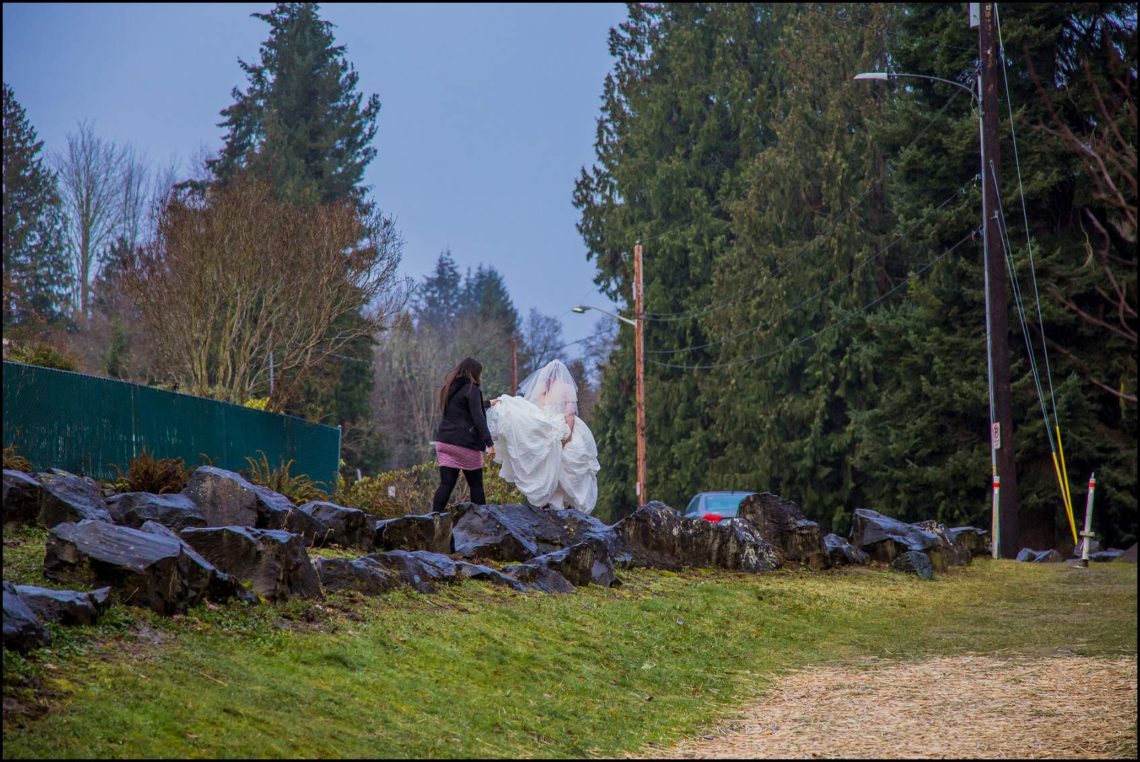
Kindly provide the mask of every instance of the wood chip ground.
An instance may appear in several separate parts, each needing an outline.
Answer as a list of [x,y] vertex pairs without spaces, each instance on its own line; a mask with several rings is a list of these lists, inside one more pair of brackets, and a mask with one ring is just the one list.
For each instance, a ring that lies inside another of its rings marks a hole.
[[861,759],[966,758],[1133,758],[1137,757],[1137,664],[1135,656],[1094,658],[1069,655],[1030,658],[967,655],[905,662],[873,660],[859,664],[817,667],[779,677],[761,698],[701,737],[687,739],[670,748],[646,747],[634,756],[645,758],[857,758]]

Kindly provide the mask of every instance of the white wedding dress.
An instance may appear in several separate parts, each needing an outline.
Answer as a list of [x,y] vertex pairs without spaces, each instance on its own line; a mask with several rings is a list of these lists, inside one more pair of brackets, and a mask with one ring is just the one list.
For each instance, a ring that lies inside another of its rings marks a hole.
[[[589,428],[577,415],[576,387],[565,365],[555,360],[529,377],[520,386],[520,396],[502,395],[487,413],[487,422],[495,447],[495,461],[501,465],[501,477],[516,486],[532,505],[560,508],[575,508],[586,513],[591,513],[597,502],[597,474],[600,470],[596,442]],[[562,445],[568,435],[571,440]],[[568,419],[573,421],[572,432]]]

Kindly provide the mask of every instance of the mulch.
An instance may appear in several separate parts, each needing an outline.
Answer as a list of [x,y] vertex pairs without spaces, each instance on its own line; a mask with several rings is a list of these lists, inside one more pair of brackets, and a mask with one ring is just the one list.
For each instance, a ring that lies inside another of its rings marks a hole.
[[818,666],[780,677],[759,700],[699,737],[687,739],[668,749],[649,745],[634,756],[645,758],[867,758],[894,759],[933,758],[1069,758],[1074,759],[1137,758],[1137,657],[1090,657],[1064,655],[1034,658],[966,655],[917,661],[871,660],[862,663]]

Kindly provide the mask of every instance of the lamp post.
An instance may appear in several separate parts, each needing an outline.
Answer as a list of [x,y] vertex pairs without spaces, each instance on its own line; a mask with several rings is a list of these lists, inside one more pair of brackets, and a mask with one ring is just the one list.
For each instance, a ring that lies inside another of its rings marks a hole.
[[[1018,548],[1018,494],[1013,442],[1012,404],[1010,382],[1007,303],[1003,242],[999,231],[995,203],[1000,165],[997,150],[997,100],[994,52],[995,45],[993,3],[982,3],[980,9],[979,46],[982,65],[977,77],[977,92],[964,84],[947,79],[919,74],[878,72],[857,74],[855,80],[925,79],[949,84],[969,92],[979,110],[979,132],[981,171],[987,360],[989,396],[992,482],[992,525],[991,540],[993,557],[1014,557]],[[979,10],[971,3],[971,18]]]
[[639,241],[634,248],[634,311],[635,317],[631,319],[600,308],[586,305],[580,305],[570,308],[573,313],[582,314],[591,309],[601,312],[633,327],[635,331],[636,423],[637,469],[635,492],[639,505],[647,500],[647,482],[645,420],[644,349],[644,311],[642,285],[643,272],[642,263],[642,248]]

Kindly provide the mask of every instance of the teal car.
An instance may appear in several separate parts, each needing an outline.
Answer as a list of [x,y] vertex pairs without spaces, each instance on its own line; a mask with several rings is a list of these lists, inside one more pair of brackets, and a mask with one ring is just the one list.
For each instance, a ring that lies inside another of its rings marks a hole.
[[683,515],[690,518],[701,518],[714,524],[724,520],[730,521],[736,516],[743,499],[757,493],[742,491],[712,491],[699,493],[691,499]]

